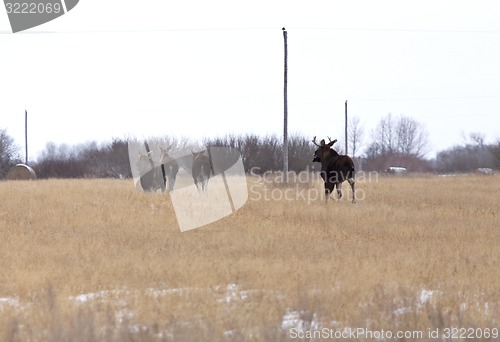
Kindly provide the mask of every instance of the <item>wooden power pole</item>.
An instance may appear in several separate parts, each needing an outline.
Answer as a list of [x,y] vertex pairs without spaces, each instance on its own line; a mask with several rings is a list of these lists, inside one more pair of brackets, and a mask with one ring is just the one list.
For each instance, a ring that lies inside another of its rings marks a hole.
[[28,165],[28,143],[27,126],[27,110],[25,110],[25,164]]
[[347,99],[345,102],[345,154],[348,155],[348,123],[347,106]]
[[283,150],[284,148],[283,155],[284,164],[283,167],[284,179],[285,183],[288,183],[288,138],[287,134],[288,118],[287,92],[287,76],[288,70],[287,59],[288,55],[287,38],[287,32],[284,26],[283,28],[284,48],[284,127]]

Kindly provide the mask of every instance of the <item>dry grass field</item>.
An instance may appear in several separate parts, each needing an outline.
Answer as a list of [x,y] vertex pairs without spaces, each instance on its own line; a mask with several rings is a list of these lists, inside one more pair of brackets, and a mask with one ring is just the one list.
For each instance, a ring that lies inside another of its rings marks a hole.
[[[327,203],[310,195],[322,190],[322,183],[293,184],[288,188],[249,177],[249,201],[234,214],[207,226],[181,233],[168,194],[147,194],[136,191],[131,180],[49,180],[0,182],[0,341],[157,341],[268,341],[309,340],[313,332],[320,332],[325,340],[380,341],[387,340],[380,332],[407,333],[399,341],[465,340],[446,338],[446,328],[478,329],[482,336],[474,341],[499,340],[487,335],[488,329],[500,328],[500,178],[496,176],[466,176],[444,177],[422,175],[360,179],[357,205],[351,205],[349,187],[344,184],[344,199]],[[354,329],[365,329],[365,335],[337,337]],[[427,335],[439,328],[439,339]],[[423,335],[410,337],[408,332],[419,332]],[[278,196],[287,189],[287,198]]]

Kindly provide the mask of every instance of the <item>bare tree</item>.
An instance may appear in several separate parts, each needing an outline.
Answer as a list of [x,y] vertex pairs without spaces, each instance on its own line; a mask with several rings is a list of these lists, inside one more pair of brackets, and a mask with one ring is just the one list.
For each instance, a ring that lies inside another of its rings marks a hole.
[[411,117],[401,116],[395,121],[390,113],[384,118],[382,118],[377,127],[372,133],[373,142],[376,146],[371,148],[372,151],[376,150],[379,154],[384,155],[399,154],[405,156],[412,156],[421,158],[429,151],[429,142],[428,133],[424,126]]
[[350,118],[348,128],[348,143],[353,157],[356,157],[356,154],[359,150],[361,146],[364,135],[364,129],[361,124],[359,116],[354,116]]
[[428,142],[429,140],[427,131],[422,124],[409,117],[401,116],[398,121],[396,126],[397,134],[397,151],[405,156],[415,156],[421,159],[429,150]]
[[423,158],[429,150],[428,133],[424,126],[415,120],[409,117],[401,116],[396,119],[390,113],[386,117],[382,118],[375,130],[371,131],[373,140],[367,149],[366,156],[367,169],[382,170],[393,165],[403,166],[415,170],[420,170],[425,167]]
[[437,158],[439,171],[446,172],[470,172],[480,168],[493,168],[499,165],[498,161],[500,161],[500,143],[496,145],[485,145],[485,135],[479,132],[471,133],[467,136],[463,131],[462,133],[463,145],[458,145],[438,153]]
[[493,167],[500,169],[500,138],[495,145],[493,145],[490,147],[492,158]]
[[476,144],[477,147],[482,148],[484,147],[485,137],[486,136],[482,133],[478,132],[471,132],[469,136],[472,141]]
[[472,132],[467,134],[466,132],[462,130],[461,133],[461,140],[462,145],[466,147],[469,146],[480,147],[484,147],[485,139],[486,139],[485,134],[484,134],[480,132]]
[[377,146],[374,149],[378,150],[380,154],[385,155],[392,154],[396,152],[396,144],[395,146],[396,138],[396,125],[390,112],[386,117],[382,118],[377,127],[372,133],[373,142]]
[[15,145],[14,140],[11,136],[10,137],[5,129],[0,129],[0,178],[3,178],[10,168],[12,166],[16,164],[21,162],[21,158],[19,150],[19,147]]

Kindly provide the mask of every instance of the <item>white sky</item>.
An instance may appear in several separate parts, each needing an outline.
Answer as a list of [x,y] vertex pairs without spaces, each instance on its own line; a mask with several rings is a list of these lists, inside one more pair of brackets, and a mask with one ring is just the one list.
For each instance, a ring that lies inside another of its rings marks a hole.
[[283,126],[283,26],[287,27],[289,48],[289,131],[311,136],[343,138],[344,101],[348,100],[349,114],[359,116],[365,129],[365,147],[371,138],[369,133],[387,113],[410,116],[425,124],[429,132],[433,148],[427,157],[434,157],[435,152],[463,142],[462,133],[483,132],[489,144],[500,140],[500,1],[494,1],[288,1],[256,1],[80,0],[79,4],[64,16],[22,33],[12,34],[6,12],[0,7],[0,128],[5,128],[24,152],[24,109],[28,110],[30,160],[34,160],[48,142],[75,144],[90,141],[107,141],[114,137],[134,136],[139,138],[163,135],[196,138],[250,133],[282,135]]

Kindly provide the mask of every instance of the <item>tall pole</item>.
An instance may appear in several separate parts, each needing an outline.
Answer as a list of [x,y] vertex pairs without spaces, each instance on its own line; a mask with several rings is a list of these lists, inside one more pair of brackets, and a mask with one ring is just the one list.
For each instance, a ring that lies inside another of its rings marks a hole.
[[28,162],[28,143],[27,126],[27,110],[25,110],[25,163],[27,166]]
[[347,106],[347,99],[345,102],[345,154],[348,155],[348,123]]
[[287,32],[284,26],[283,28],[284,48],[284,127],[283,150],[284,148],[283,155],[284,164],[283,167],[284,179],[285,183],[288,183],[288,138],[287,134],[288,118],[287,91],[287,74],[288,68],[287,59],[288,55],[287,40]]
[[[144,144],[148,157],[151,167],[151,169],[154,175],[155,183],[156,181],[156,172],[154,162],[152,158],[152,156],[149,145],[146,139],[144,140]],[[163,184],[166,190],[166,181],[164,165],[162,163],[161,165],[162,175],[163,177],[160,186],[160,187],[163,193],[164,189],[162,186]],[[141,175],[140,175],[141,177],[143,176]]]

